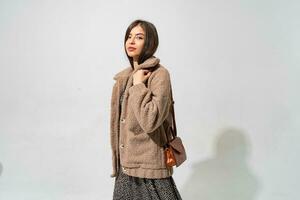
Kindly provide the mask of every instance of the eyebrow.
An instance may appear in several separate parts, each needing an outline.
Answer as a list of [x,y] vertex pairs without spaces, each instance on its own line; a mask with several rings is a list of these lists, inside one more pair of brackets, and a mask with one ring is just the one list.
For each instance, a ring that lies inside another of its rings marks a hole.
[[[142,33],[138,33],[135,35],[145,35]],[[128,35],[133,35],[131,33]]]

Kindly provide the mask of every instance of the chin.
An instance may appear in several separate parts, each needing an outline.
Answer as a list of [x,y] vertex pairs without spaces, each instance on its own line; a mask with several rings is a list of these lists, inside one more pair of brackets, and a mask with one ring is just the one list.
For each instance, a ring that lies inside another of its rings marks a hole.
[[128,55],[129,56],[133,58],[134,57],[139,56],[136,54],[127,53]]

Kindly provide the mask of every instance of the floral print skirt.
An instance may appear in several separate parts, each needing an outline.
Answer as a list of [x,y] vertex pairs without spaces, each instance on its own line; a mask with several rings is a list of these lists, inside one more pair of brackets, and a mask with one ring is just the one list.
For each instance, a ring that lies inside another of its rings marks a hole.
[[124,173],[121,167],[115,179],[114,189],[113,194],[113,200],[182,200],[182,199],[176,186],[174,180],[172,176],[166,178],[156,179],[152,179],[136,177],[130,176]]

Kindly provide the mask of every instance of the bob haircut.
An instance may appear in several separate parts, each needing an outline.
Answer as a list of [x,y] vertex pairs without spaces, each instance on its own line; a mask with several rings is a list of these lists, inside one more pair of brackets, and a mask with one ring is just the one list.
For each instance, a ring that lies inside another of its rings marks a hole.
[[126,42],[132,29],[136,26],[139,25],[141,26],[145,33],[145,39],[144,46],[138,59],[138,64],[140,64],[142,63],[149,58],[152,57],[155,52],[156,52],[159,42],[158,34],[155,26],[151,23],[147,21],[139,19],[138,19],[134,21],[128,26],[128,27],[126,31],[124,42],[124,46],[125,52],[128,58],[132,68],[134,68],[133,62],[133,58],[129,56],[128,55],[126,49]]

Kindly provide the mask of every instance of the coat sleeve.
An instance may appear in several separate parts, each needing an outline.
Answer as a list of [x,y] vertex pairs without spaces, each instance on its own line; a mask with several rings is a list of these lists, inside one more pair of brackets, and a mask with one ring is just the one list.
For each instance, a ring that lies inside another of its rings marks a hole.
[[144,131],[148,133],[152,132],[159,127],[168,116],[171,103],[170,92],[170,77],[169,72],[165,69],[161,70],[156,72],[158,73],[153,72],[153,77],[149,77],[148,84],[149,88],[143,83],[141,83],[134,85],[129,88],[129,93],[128,102],[131,107],[138,122],[141,127]]

